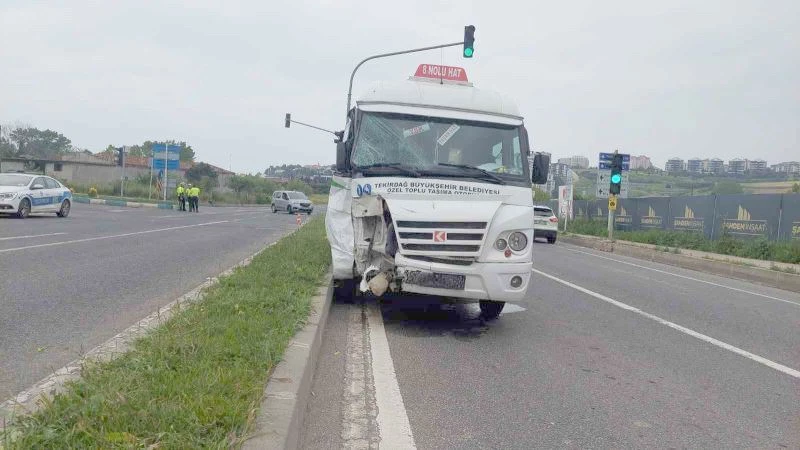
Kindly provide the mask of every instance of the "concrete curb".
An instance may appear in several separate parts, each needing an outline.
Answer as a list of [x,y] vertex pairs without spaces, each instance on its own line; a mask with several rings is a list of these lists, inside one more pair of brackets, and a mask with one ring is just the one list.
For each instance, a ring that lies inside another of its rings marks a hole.
[[98,199],[81,196],[73,196],[73,200],[77,203],[94,204],[99,204],[120,207],[143,208],[174,209],[174,205],[170,202],[147,203],[143,202],[131,202],[124,200],[102,199]]
[[[680,253],[670,253],[659,250],[657,246],[646,244],[618,241],[611,243],[604,239],[592,236],[571,234],[559,236],[560,241],[580,246],[670,265],[681,267],[730,278],[749,281],[772,287],[795,292],[800,292],[800,275],[773,270],[760,264],[750,263],[744,258],[738,258],[734,260],[725,260],[726,256],[703,252],[679,249]],[[775,263],[777,267],[796,267],[798,265]],[[765,261],[756,261],[761,264]]]
[[313,381],[313,377],[322,343],[322,338],[332,301],[333,289],[331,274],[325,276],[325,282],[312,301],[312,309],[307,322],[303,329],[298,331],[288,346],[280,363],[275,367],[265,388],[259,411],[254,426],[254,430],[244,443],[243,449],[296,449],[299,445],[301,431]]

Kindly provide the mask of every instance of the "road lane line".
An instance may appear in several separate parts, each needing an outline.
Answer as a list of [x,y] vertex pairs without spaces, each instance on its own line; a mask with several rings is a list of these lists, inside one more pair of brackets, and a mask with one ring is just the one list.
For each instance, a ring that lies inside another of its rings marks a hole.
[[4,253],[45,247],[65,245],[87,242],[101,240],[112,239],[145,234],[181,229],[205,226],[229,222],[226,220],[224,221],[219,221],[188,225],[165,228],[135,232],[121,234],[108,236],[103,236],[65,241],[27,246],[7,249],[0,249],[0,253]]
[[377,421],[381,439],[381,446],[385,448],[416,449],[412,431],[399,387],[380,310],[376,304],[372,303],[367,308],[367,314],[372,365],[372,370],[377,408]]
[[33,238],[42,237],[52,236],[63,235],[68,234],[64,232],[59,232],[57,233],[52,233],[36,235],[16,236],[8,237],[4,237],[0,238],[0,241],[10,240],[17,239]]
[[721,284],[683,275],[641,265],[588,252],[566,248],[565,249],[572,252],[585,254],[599,258],[613,261],[635,267],[649,270],[660,273],[669,275],[694,281],[711,285],[716,287],[720,287],[735,291],[791,304],[800,307],[800,303],[756,292],[750,291]]
[[533,272],[569,287],[628,311],[630,311],[674,329],[701,340],[744,357],[791,376],[800,379],[800,371],[765,358],[690,329],[664,319],[637,308],[618,301],[565,280],[559,278],[536,269],[532,269]]

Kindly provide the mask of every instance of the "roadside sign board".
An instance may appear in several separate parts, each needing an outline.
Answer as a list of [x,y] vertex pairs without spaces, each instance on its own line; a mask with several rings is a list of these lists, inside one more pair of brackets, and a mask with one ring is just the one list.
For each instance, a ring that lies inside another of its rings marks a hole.
[[[598,171],[596,187],[596,198],[607,198],[609,194],[610,177],[611,173],[610,169],[608,170],[599,170]],[[628,173],[623,171],[622,176],[621,189],[618,198],[628,198],[629,188],[629,177]]]
[[572,219],[573,217],[573,198],[572,185],[565,185],[563,186],[559,186],[558,191],[559,192],[558,201],[559,217],[565,217]]
[[[599,152],[598,167],[601,170],[610,170],[614,155],[613,153]],[[621,154],[623,160],[623,164],[622,171],[630,171],[630,154]]]
[[165,168],[172,171],[180,169],[180,147],[176,145],[156,144],[152,145],[153,156],[150,160],[152,168],[156,170],[161,170]]
[[168,159],[165,165],[165,161],[163,158],[163,153],[162,158],[158,159],[153,157],[151,162],[153,169],[158,170],[163,170],[166,164],[167,170],[174,171],[180,169],[180,161],[177,159]]

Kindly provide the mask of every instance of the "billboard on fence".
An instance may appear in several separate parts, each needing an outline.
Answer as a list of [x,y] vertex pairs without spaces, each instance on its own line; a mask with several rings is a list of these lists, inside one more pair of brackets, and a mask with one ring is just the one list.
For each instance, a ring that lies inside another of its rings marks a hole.
[[[637,214],[638,204],[640,199],[635,199],[617,198],[617,208],[614,215],[614,223],[617,230],[629,231],[637,229],[635,221]],[[606,211],[607,209],[607,200],[606,202]]]
[[783,197],[783,205],[781,219],[781,223],[779,231],[779,239],[788,240],[800,241],[800,194],[785,194]]
[[735,195],[718,195],[715,210],[715,223],[713,233],[713,238],[717,238],[723,234],[729,234],[737,237],[754,238],[762,237],[772,239],[777,239],[778,222],[781,204],[781,194],[758,194],[750,195],[739,194]]
[[590,215],[594,220],[605,218],[607,217],[608,211],[607,199],[603,199],[590,202],[589,209]]
[[707,196],[677,197],[670,198],[669,205],[669,216],[667,221],[666,228],[670,230],[703,233],[706,237],[710,238],[712,233],[715,199],[713,195]]
[[590,202],[586,200],[574,200],[574,214],[576,219],[587,219],[590,217],[589,204]]
[[649,198],[637,198],[637,211],[635,223],[637,224],[638,229],[665,229],[670,213],[670,198],[666,197],[653,197]]
[[[702,233],[708,238],[717,239],[724,233],[743,238],[756,238],[761,237],[773,240],[800,240],[800,194],[739,194],[735,195],[676,197],[657,197],[618,199],[618,205],[615,217],[615,228],[621,230],[636,230],[659,229]],[[608,213],[607,199],[574,202],[575,217],[595,220],[605,220]],[[557,208],[557,202],[553,201],[551,207]]]

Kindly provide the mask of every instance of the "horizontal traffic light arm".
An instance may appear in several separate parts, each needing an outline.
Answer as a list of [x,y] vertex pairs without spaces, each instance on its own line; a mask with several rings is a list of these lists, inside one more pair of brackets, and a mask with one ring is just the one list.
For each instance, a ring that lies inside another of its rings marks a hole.
[[461,41],[453,43],[432,46],[419,48],[374,55],[366,58],[358,63],[351,74],[349,85],[347,100],[347,108],[346,115],[349,114],[352,97],[352,88],[355,74],[362,65],[368,61],[375,59],[398,55],[418,52],[430,50],[463,45],[465,41]]
[[301,122],[291,119],[290,118],[289,122],[301,125],[315,129],[329,133],[339,136],[340,135],[336,132],[319,127]]

